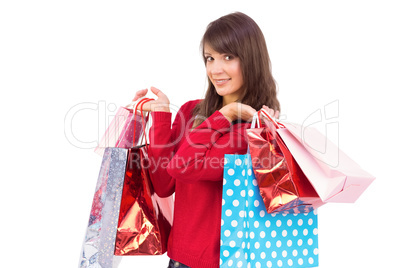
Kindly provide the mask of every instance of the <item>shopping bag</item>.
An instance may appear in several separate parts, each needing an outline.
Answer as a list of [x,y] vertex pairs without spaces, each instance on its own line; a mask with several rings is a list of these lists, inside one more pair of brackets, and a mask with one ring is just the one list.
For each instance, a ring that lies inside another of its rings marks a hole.
[[[312,127],[304,127],[294,123],[282,123],[276,128],[276,132],[299,166],[308,179],[323,202],[351,203],[355,202],[373,181],[375,177],[364,170],[354,161],[349,157],[324,135],[316,129]],[[264,114],[271,122],[275,121],[265,111]]]
[[247,132],[249,150],[252,160],[252,164],[259,188],[262,197],[268,213],[275,213],[287,211],[291,213],[305,213],[313,210],[324,204],[311,184],[280,137],[275,131],[280,127],[274,120],[265,120],[265,126],[254,127],[255,123],[259,123],[261,120],[260,113],[263,111],[259,111],[253,119],[252,126]]
[[160,198],[154,191],[150,178],[147,154],[147,147],[145,145],[137,147],[130,148],[129,151],[124,183],[116,237],[115,255],[160,255],[166,252],[167,248],[167,243],[173,219],[173,196],[165,198]]
[[297,124],[291,123],[282,123],[286,127],[276,130],[281,138],[317,192],[321,199],[325,202],[348,203],[354,203],[368,187],[374,181],[375,177],[364,170],[360,166],[315,128],[311,127],[303,127]]
[[[128,159],[126,168],[118,222],[117,227],[115,250],[115,255],[160,255],[166,252],[168,239],[173,219],[173,196],[162,198],[157,195],[152,186],[149,169],[151,166],[147,155],[148,147],[145,134],[145,145],[133,147],[128,150]],[[143,115],[142,119],[143,129],[146,129]],[[140,111],[142,109],[143,101]]]
[[[119,107],[117,111],[101,139],[98,145],[94,150],[97,154],[102,155],[104,150],[109,147],[124,148],[129,148],[138,145],[144,132],[142,129],[142,119],[141,114],[138,113],[136,108],[139,103],[139,101],[130,104],[124,107]],[[149,117],[144,117],[145,123],[146,123]],[[134,129],[136,130],[134,133]]]
[[114,260],[115,239],[122,191],[127,160],[127,149],[119,148],[105,148],[104,153],[94,196],[87,229],[83,244],[79,267],[84,268],[85,267],[111,268]]
[[[129,149],[121,148],[105,148],[98,180],[94,196],[88,225],[80,259],[79,267],[98,268],[105,268],[116,267],[112,264],[119,262],[119,255],[130,255],[130,251],[119,251],[122,247],[121,233],[128,231],[117,227],[122,226],[121,219],[124,219],[124,225],[139,226],[143,223],[149,228],[150,234],[146,233],[143,227],[138,235],[132,234],[135,241],[139,241],[140,245],[157,248],[159,252],[166,251],[166,242],[172,221],[173,197],[161,199],[153,192],[150,181],[137,176],[138,171],[146,173],[148,167],[143,153],[139,154],[143,146],[137,146]],[[139,211],[133,208],[122,217],[121,208],[126,211],[127,205],[132,203],[130,197],[131,192],[142,193],[135,197],[138,201]],[[140,121],[142,125],[139,129],[134,124],[134,132],[145,129],[146,116],[142,116]],[[148,100],[143,98],[137,105],[141,107]],[[151,239],[153,235],[159,237],[158,241]],[[132,145],[135,141],[135,135],[133,135]],[[135,188],[139,183],[140,187]],[[134,211],[140,214],[131,213]]]
[[224,268],[231,267],[308,267],[318,267],[318,241],[317,214],[316,210],[306,213],[291,214],[287,213],[279,214],[273,213],[269,215],[264,205],[252,167],[250,154],[244,155],[225,155],[224,175],[223,185],[221,227],[220,267]]

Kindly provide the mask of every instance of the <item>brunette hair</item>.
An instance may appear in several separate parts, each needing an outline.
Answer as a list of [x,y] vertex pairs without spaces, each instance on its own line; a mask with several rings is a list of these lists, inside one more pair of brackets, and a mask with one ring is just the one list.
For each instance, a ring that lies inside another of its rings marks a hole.
[[[244,82],[241,95],[238,102],[249,105],[257,110],[261,109],[264,104],[275,110],[280,110],[280,104],[277,98],[276,84],[271,72],[271,64],[264,36],[261,30],[254,20],[248,16],[240,12],[235,12],[222,17],[210,23],[207,28],[201,41],[201,50],[205,65],[207,60],[204,56],[204,48],[206,44],[219,53],[223,54],[227,53],[239,58]],[[194,128],[201,123],[208,117],[221,108],[223,103],[223,98],[217,92],[212,82],[208,79],[208,88],[204,100],[199,103],[194,109],[193,114],[197,117],[194,124]]]

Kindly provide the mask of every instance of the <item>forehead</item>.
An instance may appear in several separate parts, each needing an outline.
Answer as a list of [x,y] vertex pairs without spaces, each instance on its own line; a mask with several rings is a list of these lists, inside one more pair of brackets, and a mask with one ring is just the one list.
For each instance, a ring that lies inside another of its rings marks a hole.
[[219,53],[212,48],[209,44],[205,44],[204,47],[204,54],[222,54],[220,53]]

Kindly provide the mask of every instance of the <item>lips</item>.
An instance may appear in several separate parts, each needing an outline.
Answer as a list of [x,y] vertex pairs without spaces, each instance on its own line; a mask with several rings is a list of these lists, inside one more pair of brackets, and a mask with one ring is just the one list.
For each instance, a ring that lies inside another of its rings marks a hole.
[[219,86],[226,84],[227,82],[231,80],[231,78],[226,78],[228,79],[214,79],[215,84]]

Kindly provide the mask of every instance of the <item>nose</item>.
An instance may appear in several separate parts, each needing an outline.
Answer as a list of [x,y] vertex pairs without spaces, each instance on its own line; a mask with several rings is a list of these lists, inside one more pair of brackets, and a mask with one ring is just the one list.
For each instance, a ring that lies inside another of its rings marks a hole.
[[222,73],[223,73],[223,65],[220,61],[216,60],[215,61],[210,64],[209,64],[208,68],[210,73],[213,75],[218,75]]

